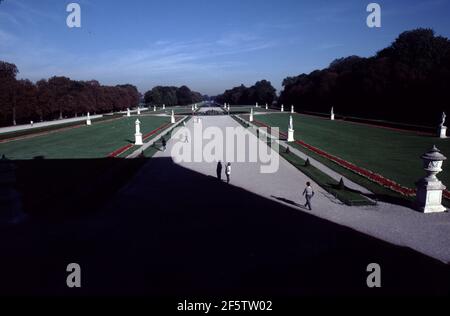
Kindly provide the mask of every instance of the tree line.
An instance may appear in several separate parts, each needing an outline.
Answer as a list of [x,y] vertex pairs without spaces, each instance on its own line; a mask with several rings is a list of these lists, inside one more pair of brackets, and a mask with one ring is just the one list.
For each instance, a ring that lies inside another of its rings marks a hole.
[[439,122],[443,111],[450,111],[450,42],[448,38],[436,36],[433,30],[421,28],[401,33],[390,46],[381,50],[371,57],[351,56],[334,60],[327,68],[286,78],[282,82],[283,89],[277,99],[275,90],[267,80],[258,81],[253,87],[237,86],[214,98],[218,102],[236,105],[263,104],[276,100],[280,107],[282,103],[286,106],[294,105],[296,111],[304,111],[322,113],[329,113],[332,106],[338,115],[403,122],[415,124],[434,126]]
[[314,71],[310,73],[284,79],[283,88],[278,103],[293,104],[298,111],[329,112],[333,105],[337,114],[412,123],[434,126],[439,122],[442,111],[449,110],[450,92],[450,40],[440,36],[436,36],[433,30],[423,28],[404,32],[388,47],[378,52],[375,56],[367,58],[352,56],[335,60],[326,69]]
[[266,104],[271,105],[276,98],[276,90],[268,80],[262,80],[257,82],[252,87],[247,87],[243,85],[227,90],[222,94],[214,98],[216,102],[223,104],[228,103],[234,105],[251,105],[257,103],[261,105]]
[[127,108],[138,106],[140,95],[136,87],[130,84],[111,86],[105,86],[94,80],[88,81],[78,81],[65,77],[53,77],[47,80],[43,79],[35,83],[25,79],[17,80],[18,68],[14,64],[0,61],[0,126],[26,123],[33,121],[38,121],[58,119],[77,116],[88,113],[104,113],[123,110]]
[[190,87],[184,86],[179,87],[169,86],[157,86],[152,89],[148,91],[144,94],[144,100],[147,105],[160,104],[158,105],[164,104],[169,106],[180,105],[187,105],[201,102],[205,98],[199,92],[191,91]]

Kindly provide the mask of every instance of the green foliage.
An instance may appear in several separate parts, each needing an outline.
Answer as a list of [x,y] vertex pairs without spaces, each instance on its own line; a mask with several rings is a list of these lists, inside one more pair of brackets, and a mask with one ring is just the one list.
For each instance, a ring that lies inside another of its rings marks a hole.
[[[331,63],[329,67],[322,70],[317,70],[310,73],[284,79],[283,84],[284,89],[280,96],[279,103],[297,105],[301,110],[306,111],[329,113],[332,103],[339,114],[347,116],[356,116],[435,126],[438,122],[441,112],[448,109],[448,88],[450,84],[450,42],[447,38],[436,36],[431,29],[417,29],[403,33],[388,47],[383,49],[374,56],[369,58],[354,56],[337,59]],[[425,104],[427,111],[423,110]]]
[[271,105],[276,98],[276,90],[269,81],[265,80],[257,81],[254,86],[248,88],[243,85],[227,90],[223,94],[216,97],[216,101],[220,103],[228,103],[234,105],[247,105],[259,103],[262,106],[266,104]]
[[104,113],[121,110],[138,105],[140,96],[136,87],[130,84],[113,86],[102,86],[96,81],[76,81],[66,77],[55,76],[47,80],[42,79],[35,84],[26,79],[16,80],[18,70],[15,65],[0,61],[0,125],[10,125],[14,122],[21,123],[27,123],[31,120],[36,121],[56,119],[62,117],[71,117],[87,113]]
[[146,104],[151,105],[160,105],[164,104],[168,106],[182,105],[186,105],[195,103],[199,103],[203,100],[203,96],[200,93],[192,91],[186,86],[179,87],[167,86],[156,86],[151,90],[147,91],[144,95],[144,99]]

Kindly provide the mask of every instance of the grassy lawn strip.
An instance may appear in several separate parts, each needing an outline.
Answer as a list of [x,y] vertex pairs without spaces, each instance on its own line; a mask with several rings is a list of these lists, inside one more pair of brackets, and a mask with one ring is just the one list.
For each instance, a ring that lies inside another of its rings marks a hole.
[[231,115],[232,118],[242,126],[245,128],[249,128],[250,126],[249,124],[244,121],[240,120],[236,115]]
[[[136,149],[134,144],[129,144],[123,147],[122,147],[111,153],[108,157],[112,158],[117,157],[124,158],[126,157],[130,154],[129,150],[132,149]],[[143,140],[144,142],[149,140],[157,136],[159,132],[160,132],[171,125],[171,123],[166,123],[152,131],[144,135],[143,136]]]
[[280,156],[284,158],[299,170],[310,178],[314,181],[326,191],[334,196],[338,199],[345,204],[350,206],[363,205],[374,205],[375,203],[357,191],[345,187],[342,189],[339,188],[339,182],[332,178],[313,166],[312,165],[306,166],[304,160],[292,153],[288,153],[283,150],[280,152]]
[[[424,175],[420,156],[436,144],[446,157],[450,155],[450,143],[448,139],[419,135],[408,132],[393,131],[388,129],[340,121],[332,121],[295,114],[293,116],[296,139],[361,168],[368,170],[392,180],[404,187],[414,190],[416,181]],[[278,114],[259,116],[257,120],[270,126],[281,126],[281,130],[285,132],[288,119],[288,115]],[[450,181],[450,168],[446,168],[444,163],[444,171],[437,176],[449,187]],[[335,162],[326,160],[325,164],[334,169]],[[300,150],[310,152],[307,148],[299,146]]]
[[[124,117],[116,120],[98,123],[95,123],[91,126],[84,126],[77,128],[7,143],[0,144],[0,154],[5,154],[8,159],[32,159],[38,157],[46,159],[83,159],[107,157],[111,153],[116,150],[130,144],[134,144],[135,122],[137,117]],[[169,122],[170,119],[166,117],[148,116],[138,117],[141,122],[141,130],[144,135]]]
[[[81,127],[87,125],[85,120],[80,121],[72,122],[61,124],[54,125],[35,128],[17,131],[5,133],[0,134],[0,142],[5,141],[13,140],[17,138],[26,137],[30,137],[39,136],[46,133],[55,132],[61,131],[70,128]],[[92,123],[96,123],[109,121],[123,117],[123,114],[116,114],[114,115],[107,115],[101,118],[91,119]]]
[[245,113],[249,114],[251,110],[252,107],[255,114],[257,112],[259,113],[274,112],[278,112],[277,110],[271,109],[270,108],[267,110],[266,111],[265,106],[257,108],[253,106],[243,106],[241,107],[231,107],[230,110],[230,114],[245,114]]
[[[160,139],[154,143],[143,152],[143,156],[140,158],[150,158],[154,156],[158,151],[162,151],[162,138]],[[171,139],[173,130],[172,130],[163,134],[162,137],[165,138],[166,141],[170,141],[168,140]],[[185,121],[186,125],[192,118],[192,116],[189,116]]]

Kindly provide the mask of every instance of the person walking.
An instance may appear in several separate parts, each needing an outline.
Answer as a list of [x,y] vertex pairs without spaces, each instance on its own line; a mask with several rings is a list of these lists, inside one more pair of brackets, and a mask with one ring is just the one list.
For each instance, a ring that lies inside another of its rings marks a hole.
[[311,200],[315,193],[312,187],[311,186],[310,182],[307,182],[306,185],[306,187],[303,193],[306,199],[306,202],[304,206],[309,208],[309,210],[312,210],[311,201]]
[[231,182],[230,181],[231,169],[231,163],[227,163],[226,167],[225,172],[227,179],[227,183]]
[[218,180],[221,181],[222,173],[222,164],[220,160],[217,165],[217,170],[216,168],[217,176]]

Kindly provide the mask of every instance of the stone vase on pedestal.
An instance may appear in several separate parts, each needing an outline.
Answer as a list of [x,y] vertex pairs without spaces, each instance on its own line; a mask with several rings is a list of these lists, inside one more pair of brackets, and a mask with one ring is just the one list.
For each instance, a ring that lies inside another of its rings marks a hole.
[[251,109],[249,121],[252,122],[253,122],[254,118],[253,117],[253,109]]
[[174,114],[174,112],[172,109],[171,116],[171,124],[174,124],[176,122]]
[[442,204],[442,193],[446,188],[436,176],[442,169],[443,162],[446,158],[434,145],[433,148],[422,156],[423,162],[423,167],[427,175],[416,183],[417,188],[416,199],[415,203],[418,210],[424,213],[444,212],[446,209]]

